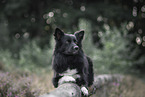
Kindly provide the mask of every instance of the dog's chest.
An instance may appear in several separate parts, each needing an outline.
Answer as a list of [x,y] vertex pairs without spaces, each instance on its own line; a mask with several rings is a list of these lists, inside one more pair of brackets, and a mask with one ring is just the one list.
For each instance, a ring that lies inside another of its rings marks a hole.
[[72,69],[68,68],[65,72],[58,74],[61,76],[70,76],[76,79],[76,78],[80,78],[80,73],[79,75],[77,69]]
[[70,76],[74,75],[78,73],[77,69],[72,69],[68,68],[67,70],[62,73],[59,74],[62,76]]

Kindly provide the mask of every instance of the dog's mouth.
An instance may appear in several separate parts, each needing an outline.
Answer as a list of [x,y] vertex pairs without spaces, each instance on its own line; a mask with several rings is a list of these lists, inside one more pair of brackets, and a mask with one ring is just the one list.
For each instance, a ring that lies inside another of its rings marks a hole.
[[77,46],[72,46],[74,47],[66,48],[65,48],[63,53],[66,55],[77,55],[79,51],[79,47]]
[[69,51],[64,51],[63,53],[67,55],[77,55],[78,53],[78,51],[71,51],[73,52]]

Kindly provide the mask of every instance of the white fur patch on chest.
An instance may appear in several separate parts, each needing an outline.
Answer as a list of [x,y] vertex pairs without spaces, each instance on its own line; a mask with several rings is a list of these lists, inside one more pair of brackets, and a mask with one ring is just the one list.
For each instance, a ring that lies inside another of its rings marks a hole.
[[75,69],[67,69],[67,70],[59,75],[64,76],[72,76],[78,73],[79,72]]
[[58,84],[60,85],[64,83],[72,82],[76,82],[76,80],[71,76],[63,76],[60,80],[59,78]]
[[61,78],[60,78],[58,83],[60,84],[58,85],[68,82],[76,82],[76,78],[80,78],[80,75],[76,73],[78,73],[79,72],[75,69],[67,69],[65,72],[58,74],[63,77]]

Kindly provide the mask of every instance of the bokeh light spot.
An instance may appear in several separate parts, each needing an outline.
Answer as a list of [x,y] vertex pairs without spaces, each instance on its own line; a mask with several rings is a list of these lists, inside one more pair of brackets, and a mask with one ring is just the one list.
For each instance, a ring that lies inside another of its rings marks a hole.
[[128,24],[127,26],[126,24],[126,28],[129,30],[134,27],[134,24],[131,20]]
[[135,18],[137,15],[137,7],[133,7],[133,12],[132,13]]
[[132,0],[136,3],[139,1],[137,0]]
[[35,18],[31,18],[31,22],[35,22]]
[[86,10],[85,6],[81,6],[80,9],[81,11],[85,11]]
[[141,43],[141,39],[142,38],[138,37],[136,39],[137,44],[140,45]]
[[145,47],[145,42],[144,43],[143,41],[142,46]]
[[46,19],[48,18],[46,13],[45,15],[44,13],[43,18]]
[[51,19],[47,19],[46,22],[48,24],[52,23],[51,22]]
[[23,34],[24,39],[25,38],[29,38],[29,33],[27,32]]
[[98,33],[99,38],[100,37],[104,34],[100,31]]
[[57,14],[61,13],[61,10],[60,9],[56,9],[56,13],[59,13]]
[[47,31],[51,28],[49,26],[45,26],[45,30]]
[[143,36],[143,41],[145,41],[145,36]]
[[69,15],[67,13],[63,13],[63,17],[65,18]]
[[98,16],[100,17],[97,17],[97,21],[99,22],[103,21],[103,17],[102,16]]
[[49,12],[48,15],[49,17],[53,17],[54,15],[54,13],[53,12]]
[[15,33],[15,38],[18,39],[20,38],[20,34],[18,32],[16,35]]
[[139,29],[138,32],[140,34],[142,34],[142,29]]
[[142,5],[141,11],[144,12],[145,12],[145,4],[143,7]]

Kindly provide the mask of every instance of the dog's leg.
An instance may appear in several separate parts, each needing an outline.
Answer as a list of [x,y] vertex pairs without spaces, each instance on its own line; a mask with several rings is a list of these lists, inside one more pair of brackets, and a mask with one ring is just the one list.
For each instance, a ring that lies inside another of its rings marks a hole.
[[89,95],[87,87],[88,87],[88,76],[86,68],[83,68],[82,71],[81,75],[80,73],[80,78],[78,78],[77,77],[76,82],[80,87],[81,85],[81,90],[82,94],[86,97]]
[[81,87],[81,91],[83,95],[83,96],[88,97],[89,93],[87,88],[84,86]]
[[52,81],[55,88],[59,87],[58,86],[58,83],[59,79],[63,76],[59,76],[59,74],[55,72],[54,71],[54,76]]
[[89,93],[87,88],[88,86],[88,82],[87,77],[88,76],[84,75],[84,82],[85,84],[81,86],[81,90],[83,95],[86,97],[88,97]]
[[87,97],[88,97],[89,93],[87,88],[88,86],[88,80],[89,82],[88,75],[88,67],[85,67],[86,66],[88,65],[86,65],[84,66],[83,71],[83,76],[84,84],[81,88],[81,90],[84,96]]
[[88,69],[89,74],[88,72],[88,86],[91,86],[93,84],[94,78],[93,65],[93,64],[92,60],[88,57],[87,58],[89,64]]

